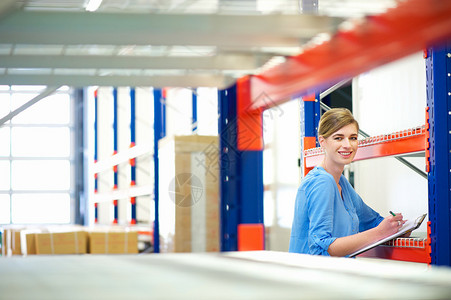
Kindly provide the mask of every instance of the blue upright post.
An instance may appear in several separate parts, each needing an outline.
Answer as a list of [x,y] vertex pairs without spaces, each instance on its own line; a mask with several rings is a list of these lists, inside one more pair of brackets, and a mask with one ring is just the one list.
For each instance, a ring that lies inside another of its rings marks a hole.
[[241,177],[240,184],[241,185],[240,192],[240,224],[263,224],[264,222],[263,218],[264,214],[263,203],[263,151],[241,151],[240,172]]
[[[304,132],[307,137],[314,137],[317,141],[317,133],[319,121],[321,116],[320,100],[320,96],[317,92],[316,94],[302,98],[303,102],[305,122]],[[301,127],[301,131],[303,130]]]
[[[118,148],[118,92],[117,88],[114,88],[113,91],[113,146],[113,155],[117,154]],[[116,165],[113,167],[114,185],[113,189],[116,190],[118,187],[118,166]],[[113,199],[114,211],[114,216],[113,223],[116,224],[118,223],[118,201],[116,198],[114,201]]]
[[[130,88],[130,106],[131,110],[130,121],[130,132],[131,142],[130,147],[134,147],[136,144],[136,95],[135,88]],[[136,197],[131,197],[130,201],[131,205],[131,224],[137,224],[137,220]],[[131,186],[136,186],[136,158],[130,158],[131,174]]]
[[302,98],[300,109],[301,117],[300,131],[301,135],[301,160],[303,173],[304,177],[309,171],[305,166],[304,159],[304,150],[317,147],[318,146],[317,141],[317,132],[318,128],[319,120],[321,116],[320,107],[320,100],[319,94],[313,94],[315,95],[306,96]]
[[95,219],[94,223],[98,223],[98,203],[94,203],[94,219]]
[[131,142],[132,146],[134,146],[136,141],[136,93],[135,88],[131,88],[130,91],[130,105],[131,111],[130,120],[130,124]]
[[158,141],[166,135],[165,125],[166,113],[164,100],[161,89],[154,89],[154,152],[154,203],[155,207],[154,230],[154,253],[160,253],[159,238],[159,170],[158,147]]
[[239,215],[238,211],[240,192],[239,180],[240,162],[240,154],[237,148],[237,127],[236,118],[237,114],[236,103],[236,85],[227,89],[218,91],[218,98],[219,118],[218,123],[220,150],[220,218],[221,228],[220,243],[221,251],[234,251],[238,249],[237,236],[237,226],[239,223]]
[[429,115],[427,127],[429,127],[429,146],[426,150],[428,174],[429,212],[431,247],[431,263],[437,265],[444,265],[451,266],[451,232],[450,228],[451,222],[451,121],[451,42],[446,43],[448,44],[433,49],[427,52],[426,66],[427,84],[427,114]]
[[[94,93],[94,163],[97,163],[98,159],[98,91],[97,89]],[[94,188],[95,195],[98,191],[98,173],[95,173]],[[96,202],[94,211],[95,213],[94,223],[98,223],[98,205]]]
[[197,90],[193,90],[192,95],[192,131],[195,132],[197,131]]
[[[218,95],[219,101],[219,124],[218,124],[220,140],[220,204],[221,226],[221,251],[234,251],[239,250],[241,241],[247,237],[260,241],[264,235],[263,226],[263,155],[262,151],[239,151],[237,145],[237,86],[235,85],[227,89],[219,91]],[[251,243],[243,242],[241,246],[245,248]],[[262,237],[255,236],[261,233]],[[240,239],[239,231],[242,235]]]

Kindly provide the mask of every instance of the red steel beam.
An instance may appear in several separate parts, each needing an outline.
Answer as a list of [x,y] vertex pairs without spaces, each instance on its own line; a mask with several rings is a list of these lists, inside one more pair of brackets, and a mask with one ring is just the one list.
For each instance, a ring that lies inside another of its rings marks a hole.
[[415,262],[422,263],[430,263],[431,259],[429,251],[427,248],[421,249],[423,248],[400,248],[385,246],[378,246],[362,254],[358,255],[358,257],[382,258],[403,261]]
[[431,222],[429,221],[427,224],[427,238],[425,242],[421,242],[418,248],[403,245],[403,243],[398,243],[398,240],[395,240],[395,247],[383,245],[378,246],[357,256],[360,257],[369,257],[390,259],[395,260],[406,261],[431,264],[431,242],[430,233],[431,231],[430,226]]
[[250,78],[250,97],[252,101],[251,110],[263,110],[287,101],[296,96],[300,96],[315,92],[340,80],[353,77],[361,73],[416,52],[451,38],[451,1],[435,0],[412,0],[401,3],[396,7],[380,15],[370,17],[350,30],[337,32],[330,40],[320,45],[306,50],[299,55],[287,58],[286,62]]
[[263,118],[261,110],[251,110],[250,107],[252,103],[250,95],[250,85],[249,76],[247,76],[237,79],[237,146],[240,151],[254,151],[263,149]]
[[425,151],[425,135],[423,132],[421,135],[417,135],[410,137],[384,143],[361,147],[360,146],[353,161],[363,160],[373,158],[390,156]]

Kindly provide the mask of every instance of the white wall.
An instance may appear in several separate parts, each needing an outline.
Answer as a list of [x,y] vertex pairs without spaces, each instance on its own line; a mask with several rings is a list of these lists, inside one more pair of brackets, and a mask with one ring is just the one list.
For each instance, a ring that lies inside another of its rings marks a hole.
[[197,88],[197,132],[195,132],[199,135],[211,135],[213,136],[218,134],[218,90],[215,88]]
[[190,89],[182,88],[171,88],[167,89],[166,102],[166,136],[171,137],[175,135],[192,135],[192,92]]
[[288,251],[289,239],[294,212],[294,206],[296,194],[300,181],[300,176],[298,164],[298,159],[300,155],[300,117],[299,100],[292,100],[272,109],[264,111],[264,121],[263,130],[265,146],[263,162],[263,169],[264,185],[271,187],[264,194],[264,223],[267,228],[266,249],[280,251]]
[[[425,63],[421,52],[410,56],[360,75],[353,80],[353,112],[362,130],[371,135],[378,135],[416,127],[425,124],[426,90],[426,80]],[[352,167],[355,172],[355,181],[356,189],[364,201],[383,216],[387,216],[389,211],[402,212],[405,217],[412,218],[428,211],[428,197],[427,180],[399,162],[393,157],[376,159],[353,163]],[[407,160],[415,165],[421,170],[425,171],[425,161],[424,156],[420,158],[407,158]],[[426,232],[425,221],[418,232]]]

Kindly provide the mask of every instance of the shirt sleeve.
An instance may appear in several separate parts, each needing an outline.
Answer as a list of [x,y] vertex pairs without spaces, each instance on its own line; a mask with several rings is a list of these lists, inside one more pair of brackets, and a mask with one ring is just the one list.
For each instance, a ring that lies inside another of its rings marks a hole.
[[329,256],[328,249],[331,243],[335,241],[336,237],[332,237],[334,210],[334,202],[335,192],[334,183],[327,178],[319,178],[306,192],[306,196],[308,203],[309,229],[308,238],[309,254],[313,254]]

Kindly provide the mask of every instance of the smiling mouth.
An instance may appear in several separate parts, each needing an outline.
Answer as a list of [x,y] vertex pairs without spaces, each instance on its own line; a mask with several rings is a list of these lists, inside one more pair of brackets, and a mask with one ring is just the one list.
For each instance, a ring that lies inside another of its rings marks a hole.
[[340,155],[346,158],[350,157],[352,153],[353,152],[338,152]]

